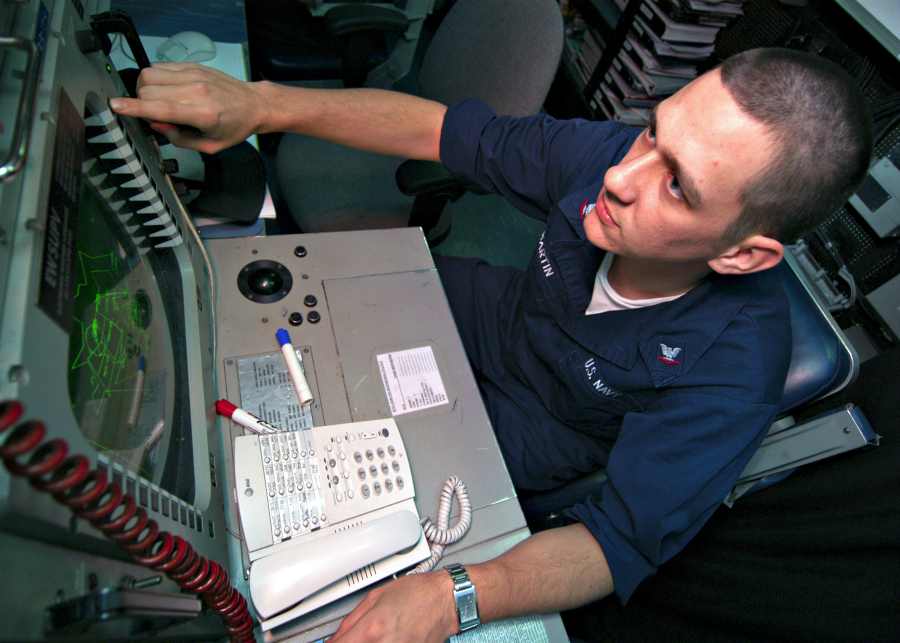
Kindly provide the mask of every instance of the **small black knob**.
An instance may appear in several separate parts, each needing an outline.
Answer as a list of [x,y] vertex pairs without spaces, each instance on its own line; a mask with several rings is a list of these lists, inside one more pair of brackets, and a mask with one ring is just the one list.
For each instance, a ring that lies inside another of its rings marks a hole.
[[307,254],[307,249],[303,246],[299,246],[295,247],[294,252],[295,256],[300,257],[305,257]]
[[308,313],[307,318],[310,323],[315,324],[321,320],[321,316],[318,311],[312,311]]
[[304,304],[308,307],[312,307],[316,306],[317,302],[317,299],[314,295],[310,294],[304,298]]
[[303,321],[303,315],[298,312],[294,312],[290,314],[288,321],[293,326],[299,326]]
[[86,54],[97,52],[102,50],[104,45],[101,37],[92,30],[78,30],[74,34],[75,42],[81,53]]

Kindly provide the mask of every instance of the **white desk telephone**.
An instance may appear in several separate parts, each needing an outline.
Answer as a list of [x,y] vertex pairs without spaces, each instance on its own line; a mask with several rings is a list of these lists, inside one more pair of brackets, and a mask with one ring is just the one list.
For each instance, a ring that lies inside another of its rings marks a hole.
[[268,434],[236,437],[234,451],[237,500],[243,533],[251,561],[249,586],[252,602],[262,622],[262,630],[268,630],[430,557],[414,501],[415,491],[406,451],[394,420],[386,419]]

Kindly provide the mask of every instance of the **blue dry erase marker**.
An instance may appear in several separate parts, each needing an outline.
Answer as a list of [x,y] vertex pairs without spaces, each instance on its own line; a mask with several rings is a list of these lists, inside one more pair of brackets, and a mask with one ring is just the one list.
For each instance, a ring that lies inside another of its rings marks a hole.
[[281,346],[282,351],[289,374],[301,405],[307,405],[312,403],[314,399],[298,358],[287,331],[283,329],[279,329],[275,334]]

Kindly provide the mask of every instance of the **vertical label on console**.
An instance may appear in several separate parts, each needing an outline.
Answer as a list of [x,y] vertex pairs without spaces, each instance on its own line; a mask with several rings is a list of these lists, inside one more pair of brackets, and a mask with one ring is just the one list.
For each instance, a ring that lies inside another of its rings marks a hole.
[[448,398],[431,345],[423,347],[391,352],[377,355],[376,359],[391,411],[394,416],[437,406],[448,403]]
[[65,92],[61,88],[54,150],[48,209],[44,227],[44,243],[37,305],[67,333],[71,334],[73,327],[76,245],[78,210],[81,195],[82,167],[85,125],[74,105]]
[[[282,431],[293,431],[312,428],[312,411],[309,406],[301,406],[291,380],[282,353],[278,353],[238,359],[237,366],[241,405],[242,409],[267,422]],[[297,349],[297,355],[305,374],[306,370],[301,351]]]

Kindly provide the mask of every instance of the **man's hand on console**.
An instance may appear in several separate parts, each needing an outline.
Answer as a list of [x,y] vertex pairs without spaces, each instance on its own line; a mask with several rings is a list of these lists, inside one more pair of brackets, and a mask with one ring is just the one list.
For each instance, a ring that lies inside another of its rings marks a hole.
[[[152,128],[163,134],[176,146],[211,154],[236,144],[257,133],[261,123],[266,122],[266,110],[273,106],[273,101],[265,99],[267,83],[252,83],[241,81],[214,69],[193,63],[158,63],[142,70],[137,84],[138,98],[117,98],[109,100],[111,109],[120,114],[149,120]],[[178,126],[189,126],[192,130]]]
[[453,583],[448,573],[442,569],[426,573],[403,576],[369,592],[363,600],[343,621],[329,643],[371,643],[377,641],[390,641],[396,643],[442,643],[458,632],[458,622],[453,595]]

